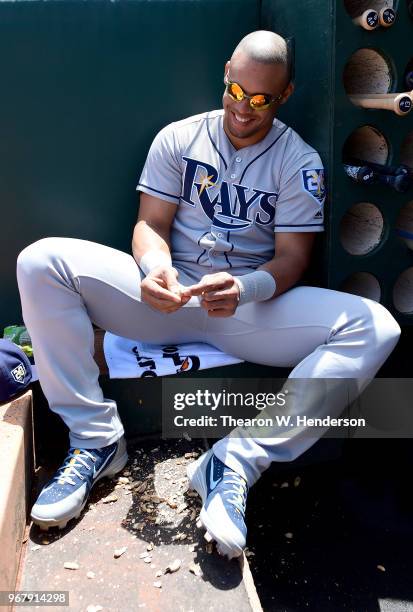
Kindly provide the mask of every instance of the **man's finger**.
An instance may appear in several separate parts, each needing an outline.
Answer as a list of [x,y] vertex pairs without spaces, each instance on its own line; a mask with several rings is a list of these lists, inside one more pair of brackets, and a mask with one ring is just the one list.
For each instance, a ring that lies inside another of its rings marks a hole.
[[204,293],[208,293],[220,290],[229,286],[233,283],[231,278],[214,279],[208,279],[202,280],[198,283],[186,288],[191,291],[191,296],[201,295]]
[[156,310],[160,312],[167,313],[173,312],[177,310],[181,307],[181,304],[174,303],[170,301],[162,300],[157,299],[152,296],[148,296],[148,298],[143,300],[146,304],[150,306]]
[[172,293],[180,296],[181,294],[181,286],[177,279],[178,274],[177,274],[176,270],[172,269],[167,269],[169,270],[165,270],[164,277],[165,280],[168,288]]
[[189,302],[190,298],[191,300],[191,295],[181,295],[181,301],[182,305],[184,305]]
[[178,304],[180,304],[181,300],[180,296],[174,293],[169,290],[162,287],[157,283],[153,281],[149,280],[146,287],[146,292],[152,297],[160,301],[166,301]]
[[204,299],[202,300],[201,301],[201,306],[209,310],[224,309],[229,309],[233,308],[233,303],[227,300],[218,300],[211,302],[208,301]]
[[181,285],[180,284],[181,290],[181,297],[189,300],[190,299],[192,295],[191,292],[188,287]]
[[233,294],[228,290],[219,290],[221,291],[217,291],[205,292],[202,298],[209,302],[213,302],[219,300],[230,299],[230,298]]
[[205,287],[202,283],[198,283],[198,284],[187,287],[187,290],[190,291],[191,295],[192,296],[196,296],[203,295],[201,294],[205,291]]

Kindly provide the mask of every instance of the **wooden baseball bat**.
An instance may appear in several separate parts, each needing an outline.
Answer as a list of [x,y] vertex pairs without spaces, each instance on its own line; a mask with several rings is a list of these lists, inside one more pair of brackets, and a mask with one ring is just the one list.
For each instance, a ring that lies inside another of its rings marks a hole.
[[353,19],[353,23],[360,26],[365,29],[370,31],[375,29],[379,26],[380,22],[379,16],[378,12],[372,9],[368,9],[361,14],[357,17]]
[[357,106],[368,109],[373,109],[390,110],[400,116],[407,115],[412,110],[413,102],[413,90],[412,92],[400,93],[373,94],[351,95],[349,96],[352,103]]
[[380,10],[379,15],[379,21],[381,26],[385,27],[389,27],[393,25],[395,21],[396,17],[396,12],[393,8],[387,7],[385,7]]

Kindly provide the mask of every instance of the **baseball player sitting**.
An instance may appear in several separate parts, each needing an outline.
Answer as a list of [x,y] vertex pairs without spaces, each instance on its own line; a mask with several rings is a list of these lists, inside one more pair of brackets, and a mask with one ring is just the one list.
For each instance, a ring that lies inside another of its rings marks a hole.
[[[98,383],[98,368],[94,360],[94,324],[121,336],[154,343],[207,342],[232,355],[251,362],[293,368],[289,380],[295,383],[296,413],[311,416],[339,415],[345,405],[322,391],[309,399],[304,379],[355,379],[358,393],[371,380],[396,345],[401,330],[389,312],[378,303],[352,295],[316,287],[296,286],[308,266],[315,234],[323,230],[324,180],[320,156],[296,133],[276,118],[278,109],[293,93],[287,42],[275,33],[259,30],[242,39],[224,69],[223,109],[208,112],[165,126],[153,141],[137,189],[141,192],[139,214],[133,237],[133,256],[102,245],[70,238],[47,238],[30,245],[18,257],[18,278],[24,318],[32,339],[40,380],[51,409],[60,415],[70,430],[70,450],[63,464],[43,490],[32,509],[32,520],[43,528],[64,527],[69,520],[80,515],[93,485],[102,477],[114,475],[126,465],[127,455],[123,429],[115,402],[104,397]],[[248,490],[272,462],[292,461],[316,442],[299,427],[283,438],[278,427],[267,437],[246,436],[241,430],[219,441],[188,468],[190,486],[198,491],[203,501],[200,521],[217,544],[218,551],[230,558],[241,554],[246,542],[245,508]]]

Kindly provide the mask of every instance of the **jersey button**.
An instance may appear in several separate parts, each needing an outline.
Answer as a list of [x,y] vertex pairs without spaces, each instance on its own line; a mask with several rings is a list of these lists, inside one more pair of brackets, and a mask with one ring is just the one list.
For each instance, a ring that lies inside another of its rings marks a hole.
[[231,179],[235,179],[236,178],[236,174],[231,174]]
[[236,157],[235,161],[239,163],[243,160],[239,157]]

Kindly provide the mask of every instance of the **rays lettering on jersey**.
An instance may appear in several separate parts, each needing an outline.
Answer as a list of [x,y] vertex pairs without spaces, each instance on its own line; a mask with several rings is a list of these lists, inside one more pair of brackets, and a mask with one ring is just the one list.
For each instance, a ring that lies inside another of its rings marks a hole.
[[[207,163],[183,156],[186,166],[183,178],[184,186],[182,200],[194,207],[198,203],[193,199],[196,194],[197,199],[214,226],[234,231],[245,229],[255,223],[262,226],[269,226],[275,218],[275,205],[278,194],[273,192],[266,192],[238,184],[229,184],[223,180],[218,191],[212,201],[207,190],[216,186],[218,175],[216,168]],[[248,215],[249,208],[257,202],[260,209],[255,213],[255,219],[251,219]],[[246,193],[252,191],[251,195]]]

